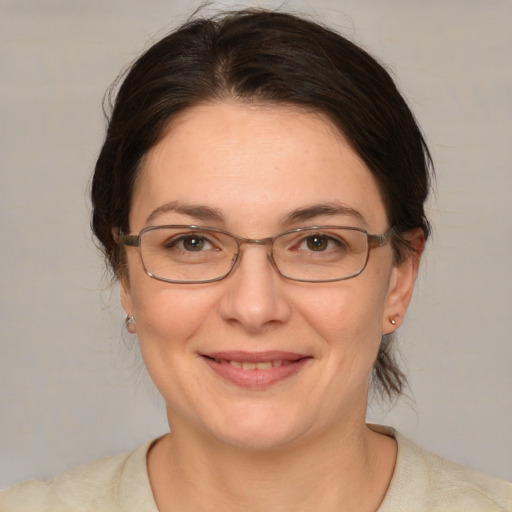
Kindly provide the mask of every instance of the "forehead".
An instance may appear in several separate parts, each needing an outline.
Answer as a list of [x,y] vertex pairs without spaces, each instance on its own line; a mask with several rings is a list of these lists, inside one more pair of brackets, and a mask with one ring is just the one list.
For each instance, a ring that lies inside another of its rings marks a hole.
[[237,224],[256,229],[260,226],[278,222],[288,212],[318,204],[340,204],[361,214],[369,229],[386,228],[386,223],[384,206],[375,179],[365,164],[336,127],[323,115],[283,106],[243,104],[233,102],[204,104],[188,109],[175,120],[160,141],[145,156],[134,188],[130,218],[131,230],[140,229],[150,221],[154,224],[178,222],[175,212],[154,216],[154,211],[169,203],[203,205],[219,212],[226,227],[238,228]]

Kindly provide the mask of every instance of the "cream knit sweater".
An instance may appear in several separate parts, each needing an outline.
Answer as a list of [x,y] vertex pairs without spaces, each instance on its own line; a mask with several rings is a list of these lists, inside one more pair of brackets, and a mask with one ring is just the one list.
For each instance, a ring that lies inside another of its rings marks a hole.
[[[158,512],[152,494],[146,466],[146,455],[151,442],[129,454],[115,456],[69,470],[49,482],[31,481],[18,485],[0,494],[0,512]],[[437,456],[421,448],[389,427],[371,426],[375,430],[395,437],[398,445],[397,461],[392,479],[385,497],[377,512],[512,512],[512,484],[471,471]]]

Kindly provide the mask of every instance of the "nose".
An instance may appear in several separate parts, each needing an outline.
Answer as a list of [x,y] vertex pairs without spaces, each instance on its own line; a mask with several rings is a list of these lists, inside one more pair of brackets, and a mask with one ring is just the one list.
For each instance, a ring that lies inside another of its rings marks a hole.
[[250,245],[244,245],[243,249],[236,267],[224,281],[227,289],[221,300],[220,307],[220,314],[224,320],[240,326],[248,332],[254,333],[261,332],[273,325],[284,324],[290,319],[291,307],[283,291],[284,280],[273,266],[268,256],[267,250],[264,246]]

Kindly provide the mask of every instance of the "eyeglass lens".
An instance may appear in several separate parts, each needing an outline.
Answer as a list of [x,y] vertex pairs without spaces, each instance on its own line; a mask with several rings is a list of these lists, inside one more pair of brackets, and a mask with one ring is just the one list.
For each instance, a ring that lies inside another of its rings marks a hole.
[[[172,282],[201,282],[217,280],[228,274],[236,263],[240,247],[246,243],[258,243],[239,238],[227,233],[212,229],[185,227],[157,227],[142,232],[140,240],[140,253],[145,269],[154,278]],[[364,269],[368,256],[368,238],[366,232],[355,228],[322,227],[297,230],[279,235],[268,241],[272,248],[270,253],[276,267],[283,276],[293,280],[310,281],[325,281],[346,279],[357,275]]]

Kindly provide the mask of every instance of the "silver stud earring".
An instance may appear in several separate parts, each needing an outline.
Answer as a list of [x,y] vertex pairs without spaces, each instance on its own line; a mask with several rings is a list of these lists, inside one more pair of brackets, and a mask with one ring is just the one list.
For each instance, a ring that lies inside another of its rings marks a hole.
[[391,319],[390,322],[392,325],[396,325],[396,320],[395,319]]
[[125,324],[127,331],[131,334],[135,334],[136,332],[136,322],[134,316],[130,315],[127,315],[125,319]]

